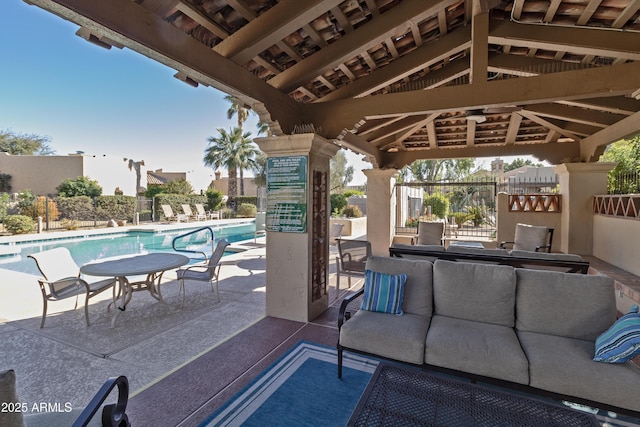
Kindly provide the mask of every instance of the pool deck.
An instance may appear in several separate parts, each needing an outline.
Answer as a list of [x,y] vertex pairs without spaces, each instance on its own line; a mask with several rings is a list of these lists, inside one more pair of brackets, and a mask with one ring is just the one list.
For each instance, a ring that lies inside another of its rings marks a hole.
[[[115,328],[110,327],[113,313],[106,310],[111,297],[108,292],[91,300],[89,310],[91,326],[87,328],[84,318],[83,301],[79,301],[78,308],[74,310],[74,299],[50,303],[45,328],[39,328],[42,311],[42,298],[34,275],[0,269],[0,350],[0,370],[15,369],[19,399],[29,404],[58,403],[63,407],[68,403],[75,407],[84,407],[107,378],[124,374],[129,380],[131,397],[135,396],[188,363],[265,318],[265,286],[266,282],[265,237],[259,237],[255,244],[253,239],[233,244],[238,253],[225,256],[219,281],[221,302],[217,301],[208,284],[195,282],[187,283],[186,300],[183,307],[175,272],[166,273],[162,282],[162,293],[167,304],[161,304],[144,291],[135,293],[126,311],[119,313]],[[144,225],[146,229],[166,230],[207,223]],[[141,228],[137,226],[117,228],[114,232]],[[335,282],[335,266],[331,265],[331,283]],[[100,229],[95,234],[112,230]],[[74,234],[85,235],[86,230]],[[214,221],[216,226],[223,222]]]

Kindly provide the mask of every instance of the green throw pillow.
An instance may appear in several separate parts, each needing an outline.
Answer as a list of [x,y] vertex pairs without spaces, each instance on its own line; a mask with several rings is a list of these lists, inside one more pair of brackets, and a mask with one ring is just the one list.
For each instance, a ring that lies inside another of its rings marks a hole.
[[393,275],[365,270],[365,277],[364,294],[361,309],[363,310],[401,315],[403,316],[402,305],[404,294],[404,288],[407,276],[406,274]]

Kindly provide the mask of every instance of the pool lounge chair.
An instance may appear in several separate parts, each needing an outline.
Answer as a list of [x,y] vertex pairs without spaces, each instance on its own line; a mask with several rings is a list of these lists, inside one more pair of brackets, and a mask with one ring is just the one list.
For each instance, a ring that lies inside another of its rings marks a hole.
[[195,215],[191,209],[190,205],[186,204],[182,204],[181,206],[185,215],[189,218],[196,219],[196,221],[205,220],[206,220],[206,214],[195,213]]
[[78,299],[79,295],[85,295],[85,315],[87,326],[90,326],[88,307],[89,299],[109,289],[113,289],[113,298],[114,304],[116,297],[115,286],[116,280],[112,278],[89,283],[80,277],[80,269],[73,259],[68,249],[63,246],[27,256],[33,259],[43,277],[38,280],[43,298],[43,313],[40,328],[44,327],[46,317],[48,301],[57,301],[76,296],[76,305],[73,309],[77,308]]
[[200,215],[204,215],[205,218],[212,219],[220,219],[220,212],[218,211],[212,211],[206,212],[203,205],[201,204],[195,204],[196,210],[199,216]]
[[173,220],[179,222],[183,221],[188,222],[188,218],[189,217],[184,214],[174,214],[174,213],[170,205],[161,205],[164,217],[166,218],[169,223]]

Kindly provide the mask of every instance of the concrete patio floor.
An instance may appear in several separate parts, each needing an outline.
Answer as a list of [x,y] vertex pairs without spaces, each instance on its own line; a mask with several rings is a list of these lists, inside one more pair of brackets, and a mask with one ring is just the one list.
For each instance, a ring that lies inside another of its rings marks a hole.
[[220,274],[220,303],[207,283],[188,282],[184,307],[178,292],[179,286],[174,272],[165,274],[162,284],[162,292],[167,305],[159,303],[146,291],[135,293],[126,311],[119,313],[115,328],[110,327],[114,311],[106,312],[111,296],[108,292],[91,300],[89,311],[92,326],[86,327],[82,300],[78,303],[78,309],[74,310],[75,298],[50,304],[45,327],[41,330],[42,297],[34,276],[5,270],[1,270],[0,296],[0,370],[12,369],[16,371],[18,396],[30,405],[40,402],[70,404],[74,407],[84,407],[108,377],[122,375],[128,376],[131,394],[137,393],[231,336],[265,317],[265,252],[264,237],[258,243],[246,242],[243,246],[245,251],[226,256]]

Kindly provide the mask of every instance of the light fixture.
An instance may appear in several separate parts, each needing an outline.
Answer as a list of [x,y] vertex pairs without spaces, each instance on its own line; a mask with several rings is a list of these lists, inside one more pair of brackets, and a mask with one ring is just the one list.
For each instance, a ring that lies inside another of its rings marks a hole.
[[104,41],[86,28],[82,27],[76,32],[76,35],[82,38],[95,45],[103,48],[109,50],[111,49],[112,45]]
[[482,110],[477,109],[475,110],[471,110],[467,112],[466,117],[467,120],[471,120],[476,122],[477,123],[482,123],[486,121],[487,120]]
[[173,76],[178,80],[182,81],[192,87],[197,88],[199,84],[198,83],[198,82],[188,76],[186,73],[179,71]]

